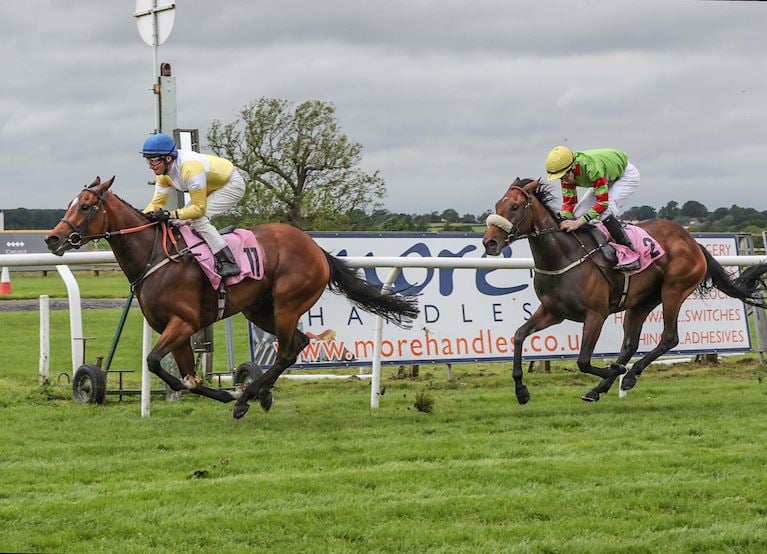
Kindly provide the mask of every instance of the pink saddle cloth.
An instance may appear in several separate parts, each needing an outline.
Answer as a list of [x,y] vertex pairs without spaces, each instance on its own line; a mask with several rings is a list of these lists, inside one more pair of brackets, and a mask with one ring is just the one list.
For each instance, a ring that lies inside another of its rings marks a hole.
[[[225,285],[232,285],[238,283],[247,278],[261,280],[264,275],[264,256],[260,245],[252,232],[244,229],[236,229],[235,231],[222,235],[230,249],[241,271],[240,275],[225,278]],[[221,276],[216,273],[214,257],[208,245],[199,235],[195,234],[190,225],[183,224],[178,227],[187,245],[192,252],[195,258],[210,281],[214,289],[218,289],[222,280]]]
[[659,243],[646,232],[643,228],[632,225],[626,225],[624,229],[629,238],[637,251],[636,253],[629,248],[613,241],[608,229],[600,222],[594,224],[610,241],[611,246],[615,249],[619,265],[630,263],[638,259],[641,262],[639,268],[626,273],[632,275],[641,272],[654,262],[657,259],[666,253]]

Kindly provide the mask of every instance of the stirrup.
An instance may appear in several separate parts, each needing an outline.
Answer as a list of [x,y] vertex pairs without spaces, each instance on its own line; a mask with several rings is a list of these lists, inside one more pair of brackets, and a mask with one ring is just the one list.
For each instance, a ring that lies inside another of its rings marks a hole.
[[221,277],[227,277],[239,275],[241,272],[240,268],[235,264],[229,262],[225,262],[220,264],[217,264],[216,271]]
[[623,265],[616,265],[613,269],[617,271],[632,271],[640,268],[640,261],[636,260]]

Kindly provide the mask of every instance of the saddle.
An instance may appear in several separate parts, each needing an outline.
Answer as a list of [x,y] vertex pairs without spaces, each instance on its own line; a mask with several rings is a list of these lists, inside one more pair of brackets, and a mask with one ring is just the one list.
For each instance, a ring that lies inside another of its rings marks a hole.
[[[224,282],[227,286],[238,283],[246,278],[261,280],[264,275],[265,260],[262,248],[251,231],[244,229],[237,229],[233,226],[229,226],[219,231],[229,247],[241,270],[239,275],[227,277]],[[223,280],[215,271],[215,259],[207,243],[188,225],[181,225],[177,228],[194,257],[209,280],[214,289],[219,290]]]
[[594,225],[588,225],[588,230],[599,246],[602,253],[605,259],[610,265],[612,267],[618,264],[618,259],[616,251],[610,242],[610,240],[604,232]]
[[590,233],[597,242],[606,261],[613,267],[618,263],[622,265],[639,259],[640,265],[636,270],[627,272],[630,276],[644,270],[665,253],[661,245],[642,228],[634,225],[625,225],[625,231],[635,248],[636,252],[621,244],[612,241],[603,225],[599,222],[591,224]]

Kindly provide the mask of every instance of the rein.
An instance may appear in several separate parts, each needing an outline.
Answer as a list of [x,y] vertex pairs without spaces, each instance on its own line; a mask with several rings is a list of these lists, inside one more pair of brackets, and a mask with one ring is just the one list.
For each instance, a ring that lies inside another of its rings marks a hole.
[[[518,229],[528,216],[528,211],[532,205],[531,195],[521,187],[515,185],[509,188],[515,189],[523,193],[526,197],[527,201],[523,207],[523,213],[513,222],[497,213],[489,215],[486,220],[487,227],[495,226],[506,233],[505,244],[509,244],[515,240],[525,238],[529,239],[548,234],[564,232],[558,227],[545,229],[524,234],[517,234],[514,228]],[[602,247],[599,244],[593,249],[589,251],[578,237],[575,237],[582,249],[586,251],[584,255],[562,268],[555,270],[547,270],[536,267],[533,268],[536,273],[555,276],[560,275],[565,273],[589,259],[595,253]],[[602,270],[603,276],[607,277]]]
[[[98,211],[105,202],[104,196],[86,187],[84,191],[93,194],[98,198],[98,202],[89,211],[84,222],[79,226],[77,226],[67,219],[63,217],[60,221],[71,227],[72,231],[67,238],[67,242],[75,248],[79,248],[88,241],[95,241],[104,238],[108,240],[113,236],[129,234],[142,231],[156,225],[161,222],[155,221],[134,227],[122,229],[110,232],[106,231],[102,233],[90,235],[83,235],[81,229],[85,229],[92,221]],[[178,252],[178,246],[175,236],[170,232],[166,223],[162,221],[161,225],[163,233],[162,241],[164,255],[168,258],[178,261],[169,254],[167,247],[168,238]]]

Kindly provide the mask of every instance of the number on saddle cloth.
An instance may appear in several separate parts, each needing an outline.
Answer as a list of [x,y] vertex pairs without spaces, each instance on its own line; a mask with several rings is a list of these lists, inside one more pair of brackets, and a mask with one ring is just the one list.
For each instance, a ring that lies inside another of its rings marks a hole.
[[[246,278],[258,280],[263,279],[265,266],[263,250],[252,232],[246,229],[235,229],[222,235],[225,240],[242,271],[239,275],[226,278],[226,285],[236,284]],[[215,260],[209,246],[187,224],[179,227],[180,232],[201,268],[210,281],[214,289],[218,290],[221,284],[222,279],[215,271]]]
[[[637,252],[610,239],[610,245],[615,252],[619,264],[623,264],[639,259],[640,265],[636,272],[641,271],[653,263],[656,259],[665,254],[665,251],[657,241],[649,235],[646,230],[638,226],[628,224],[623,228]],[[601,222],[593,225],[599,232],[605,236],[609,236],[609,234]]]

